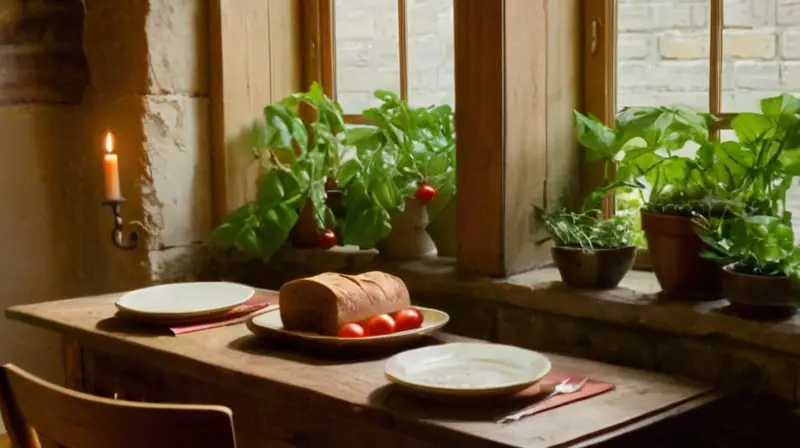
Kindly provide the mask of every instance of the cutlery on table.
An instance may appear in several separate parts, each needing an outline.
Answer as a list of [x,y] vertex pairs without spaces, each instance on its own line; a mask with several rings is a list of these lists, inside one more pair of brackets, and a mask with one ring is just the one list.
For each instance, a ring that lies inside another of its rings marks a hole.
[[581,390],[588,380],[588,376],[578,383],[569,383],[570,378],[569,378],[558,384],[557,384],[552,392],[534,404],[520,411],[513,413],[497,421],[502,424],[514,422],[526,417],[536,414],[548,400],[558,395],[575,393]]

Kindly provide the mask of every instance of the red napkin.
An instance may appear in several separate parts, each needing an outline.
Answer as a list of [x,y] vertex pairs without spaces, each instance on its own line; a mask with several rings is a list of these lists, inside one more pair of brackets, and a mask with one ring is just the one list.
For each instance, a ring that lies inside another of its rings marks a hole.
[[[580,391],[569,394],[560,394],[545,401],[538,405],[539,412],[541,412],[585,399],[607,392],[615,388],[613,384],[596,381],[589,379]],[[533,399],[539,399],[543,396],[551,392],[556,385],[569,378],[569,384],[579,383],[585,377],[581,375],[573,375],[556,372],[551,372],[543,378],[540,382],[521,392],[510,397],[510,401],[529,402]]]
[[[223,313],[210,316],[199,316],[180,319],[164,318],[148,318],[145,320],[138,316],[133,318],[151,324],[166,327],[176,336],[182,334],[231,325],[241,323],[246,321],[254,315],[274,309],[278,303],[278,292],[265,292],[263,293],[258,293],[246,302]],[[123,314],[117,313],[123,317],[128,317]]]

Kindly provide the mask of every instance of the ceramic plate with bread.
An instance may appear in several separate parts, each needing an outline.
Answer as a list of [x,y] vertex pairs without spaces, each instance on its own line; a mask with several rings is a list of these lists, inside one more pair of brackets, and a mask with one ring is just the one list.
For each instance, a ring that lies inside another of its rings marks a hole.
[[399,344],[431,334],[444,326],[450,318],[446,313],[428,308],[412,306],[408,289],[402,280],[395,276],[379,271],[372,271],[363,274],[353,275],[327,273],[288,282],[281,287],[279,295],[279,310],[256,316],[248,322],[248,327],[254,334],[304,340],[324,345],[386,345]]

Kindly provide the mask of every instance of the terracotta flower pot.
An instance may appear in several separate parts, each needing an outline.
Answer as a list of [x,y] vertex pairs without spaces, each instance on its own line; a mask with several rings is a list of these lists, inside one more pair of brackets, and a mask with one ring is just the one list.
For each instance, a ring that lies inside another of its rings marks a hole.
[[736,272],[735,265],[727,265],[723,270],[723,295],[731,304],[733,311],[741,317],[753,319],[775,319],[786,318],[796,313],[791,301],[791,278],[784,276],[772,276],[758,275]]
[[319,233],[314,215],[314,205],[309,201],[307,201],[300,213],[296,223],[290,232],[289,237],[291,245],[296,248],[305,249],[315,248],[319,246]]
[[425,204],[415,198],[406,198],[405,203],[405,210],[401,213],[393,215],[391,219],[392,231],[388,237],[378,242],[377,247],[382,257],[392,260],[407,260],[436,255],[436,246],[426,229],[429,223],[429,218]]
[[643,211],[641,213],[642,226],[647,241],[649,254],[655,274],[665,296],[676,299],[700,301],[705,300],[715,300],[721,298],[721,268],[714,262],[700,257],[700,253],[707,247],[695,232],[691,218],[682,216],[664,215]]
[[[293,247],[304,249],[309,249],[319,247],[319,232],[314,215],[314,206],[310,201],[306,201],[306,203],[301,211],[297,222],[290,232],[289,239]],[[336,190],[332,190],[327,192],[326,204],[331,208],[335,208],[341,205],[342,197],[341,191]],[[333,227],[334,223],[329,223],[329,227]],[[340,240],[340,235],[336,235]]]
[[587,251],[576,247],[556,246],[551,249],[551,254],[563,281],[566,285],[574,288],[595,289],[612,289],[616,287],[625,275],[632,267],[638,250],[635,246],[631,246],[609,249],[598,249]]
[[434,242],[439,256],[444,257],[456,257],[458,247],[457,214],[457,206],[454,196],[434,219],[428,225],[427,230]]

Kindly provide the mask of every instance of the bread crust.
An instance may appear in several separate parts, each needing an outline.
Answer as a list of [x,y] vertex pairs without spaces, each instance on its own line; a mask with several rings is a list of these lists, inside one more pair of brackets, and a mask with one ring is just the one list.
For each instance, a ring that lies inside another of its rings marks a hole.
[[336,335],[341,327],[347,323],[363,321],[379,314],[388,314],[410,306],[410,295],[407,288],[400,278],[378,271],[374,271],[356,275],[349,275],[334,273],[325,273],[288,282],[281,287],[279,296],[280,314],[286,330],[315,332],[326,335]]

